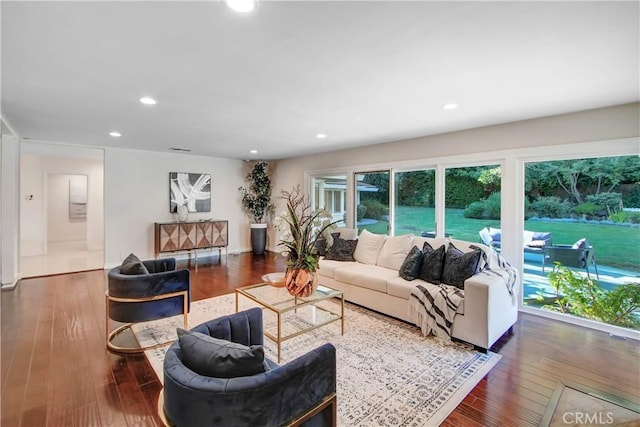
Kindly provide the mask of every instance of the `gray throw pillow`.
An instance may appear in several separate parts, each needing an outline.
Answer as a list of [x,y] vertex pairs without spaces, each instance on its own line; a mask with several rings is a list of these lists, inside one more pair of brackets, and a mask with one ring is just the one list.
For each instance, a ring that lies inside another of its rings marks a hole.
[[423,246],[423,260],[418,278],[437,285],[441,283],[441,278],[445,255],[445,246],[441,245],[438,249],[433,249],[431,245],[426,241]]
[[149,274],[149,271],[139,258],[135,254],[131,253],[123,260],[119,273],[129,275],[134,275]]
[[423,252],[415,245],[409,252],[400,268],[399,273],[400,277],[406,280],[411,281],[417,278],[419,275],[423,260]]
[[127,275],[136,275],[149,274],[149,272],[145,265],[139,261],[134,263],[123,264],[120,268],[120,273]]
[[329,260],[344,261],[355,261],[353,254],[356,248],[358,241],[356,240],[345,240],[340,238],[339,235],[341,233],[332,233],[333,243],[329,250],[326,252],[325,259]]
[[215,338],[201,333],[177,328],[178,337],[181,350],[182,360],[185,366],[200,375],[219,378],[231,378],[255,375],[266,371],[266,366],[264,360],[264,350],[262,346],[256,345],[250,347],[224,340]]
[[477,249],[467,253],[462,252],[450,243],[444,259],[444,265],[442,273],[441,282],[447,284],[463,289],[465,280],[477,273],[481,257],[481,250]]
[[123,260],[122,265],[130,264],[138,262],[142,262],[141,261],[135,254],[131,253]]
[[317,251],[318,255],[323,256],[325,256],[327,251],[327,239],[325,238],[318,238],[314,244],[314,247]]

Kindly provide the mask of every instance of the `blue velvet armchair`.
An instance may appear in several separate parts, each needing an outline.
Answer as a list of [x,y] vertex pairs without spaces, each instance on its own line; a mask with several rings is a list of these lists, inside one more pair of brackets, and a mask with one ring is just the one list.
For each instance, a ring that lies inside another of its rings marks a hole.
[[[164,362],[164,414],[169,424],[177,427],[200,426],[280,426],[284,425],[331,426],[336,425],[336,354],[334,345],[325,344],[284,365],[280,366],[265,358],[270,369],[263,373],[244,377],[226,378],[217,378],[202,376],[192,371],[183,364],[180,342],[176,340],[167,351]],[[210,321],[191,329],[197,332],[248,346],[263,344],[263,331],[262,312],[258,307]]]
[[[106,293],[106,317],[105,321],[107,348],[112,351],[123,353],[136,353],[167,343],[161,343],[148,347],[126,347],[118,345],[114,342],[115,337],[127,330],[135,323],[150,321],[182,314],[185,328],[187,327],[187,317],[190,307],[190,273],[187,269],[176,270],[176,263],[174,258],[142,261],[149,274],[123,274],[120,266],[108,271],[108,289]],[[109,333],[109,319],[126,324]]]

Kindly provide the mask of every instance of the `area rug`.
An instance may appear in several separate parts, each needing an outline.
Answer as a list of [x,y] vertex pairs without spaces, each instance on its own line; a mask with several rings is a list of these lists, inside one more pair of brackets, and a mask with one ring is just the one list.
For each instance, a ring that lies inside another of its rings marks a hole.
[[[281,365],[326,342],[330,342],[337,348],[337,366],[338,426],[434,426],[441,423],[476,385],[500,360],[501,356],[493,353],[482,354],[465,345],[443,341],[430,337],[424,338],[417,327],[349,303],[345,303],[345,335],[340,335],[340,322],[336,322],[283,342]],[[192,303],[188,327],[193,327],[206,321],[235,311],[235,295],[231,294]],[[140,344],[146,345],[176,338],[175,327],[182,327],[182,317],[176,317],[135,325],[134,332]],[[321,311],[308,307],[284,319],[283,331],[308,322],[320,321]],[[162,366],[167,346],[144,352],[161,382],[163,381]],[[266,330],[275,332],[275,316],[267,310],[263,310]],[[277,361],[275,344],[265,336],[265,355]],[[257,305],[241,296],[239,310],[246,309]],[[339,311],[339,303],[333,300],[321,302],[329,309]]]

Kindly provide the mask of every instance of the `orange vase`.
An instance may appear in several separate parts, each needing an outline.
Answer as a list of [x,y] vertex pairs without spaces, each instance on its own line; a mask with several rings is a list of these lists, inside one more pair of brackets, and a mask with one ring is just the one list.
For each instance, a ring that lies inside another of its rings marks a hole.
[[307,297],[313,293],[317,289],[318,281],[317,273],[313,272],[313,273],[303,269],[287,269],[285,276],[285,284],[288,291],[292,296],[301,297]]

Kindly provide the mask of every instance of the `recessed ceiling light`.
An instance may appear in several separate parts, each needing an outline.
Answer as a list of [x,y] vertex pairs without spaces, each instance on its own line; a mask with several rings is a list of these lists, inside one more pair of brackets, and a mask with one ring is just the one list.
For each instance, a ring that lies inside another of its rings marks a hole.
[[248,13],[252,11],[256,8],[257,4],[257,0],[225,0],[228,7],[237,12],[244,13]]
[[328,136],[326,134],[322,133],[318,133],[317,135],[316,133],[316,138],[319,139],[324,139]]
[[254,149],[250,150],[250,153],[253,154],[257,154],[258,152],[258,150]]
[[121,132],[113,131],[109,133],[110,136],[116,138],[118,138],[122,136]]
[[447,103],[442,106],[442,109],[447,110],[453,110],[458,108],[458,104],[454,103]]
[[142,97],[138,100],[142,103],[146,105],[153,105],[157,104],[157,100],[156,100],[153,98],[146,96],[144,97]]

